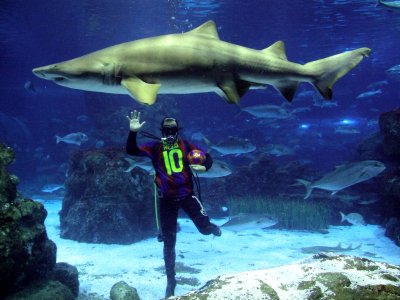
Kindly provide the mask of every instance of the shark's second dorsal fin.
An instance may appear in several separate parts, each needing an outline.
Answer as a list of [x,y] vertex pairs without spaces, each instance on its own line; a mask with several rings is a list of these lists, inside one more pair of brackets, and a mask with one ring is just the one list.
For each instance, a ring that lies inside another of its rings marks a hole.
[[268,54],[283,60],[287,60],[287,59],[284,42],[282,41],[278,41],[276,42],[267,48],[261,50],[264,54]]
[[219,36],[217,30],[215,22],[211,20],[210,20],[206,22],[192,30],[188,32],[187,33],[187,34],[191,34],[207,36],[207,37],[217,39],[219,40]]

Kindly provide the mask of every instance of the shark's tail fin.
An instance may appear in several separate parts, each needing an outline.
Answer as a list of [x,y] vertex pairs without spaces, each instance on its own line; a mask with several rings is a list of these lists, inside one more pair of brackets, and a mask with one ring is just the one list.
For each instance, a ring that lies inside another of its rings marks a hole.
[[56,140],[56,144],[57,144],[63,139],[59,136],[57,135],[55,136]]
[[340,211],[341,218],[341,222],[344,222],[346,220],[346,216],[343,214],[344,213]]
[[313,83],[320,93],[325,99],[332,99],[332,88],[335,82],[342,77],[352,69],[360,63],[364,56],[368,56],[372,50],[364,47],[350,51],[345,52],[322,59],[310,62],[304,65],[306,69],[307,73],[314,74],[315,78],[312,83]]
[[304,185],[306,189],[306,194],[304,198],[305,199],[306,199],[311,195],[313,187],[312,188],[312,183],[306,180],[301,179],[297,179],[297,183],[298,182]]

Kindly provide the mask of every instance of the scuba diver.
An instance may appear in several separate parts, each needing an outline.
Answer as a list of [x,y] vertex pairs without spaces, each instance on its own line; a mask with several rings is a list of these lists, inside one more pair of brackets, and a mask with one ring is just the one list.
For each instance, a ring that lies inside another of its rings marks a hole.
[[179,138],[178,134],[180,129],[176,118],[164,118],[161,124],[161,128],[162,138],[156,141],[152,141],[139,146],[136,144],[137,133],[146,122],[140,122],[140,112],[134,111],[131,116],[127,116],[130,124],[130,130],[126,145],[126,150],[127,154],[135,156],[146,156],[151,159],[155,172],[155,182],[158,189],[159,199],[160,228],[159,241],[164,241],[163,254],[167,279],[167,284],[165,297],[173,296],[176,285],[175,272],[175,261],[176,257],[175,250],[178,212],[181,207],[193,222],[201,234],[208,235],[221,236],[221,231],[219,227],[211,222],[199,198],[194,195],[194,187],[192,171],[197,172],[206,172],[212,165],[212,157],[207,153],[204,165],[190,165],[187,156],[189,152],[197,148],[190,144],[184,140]]

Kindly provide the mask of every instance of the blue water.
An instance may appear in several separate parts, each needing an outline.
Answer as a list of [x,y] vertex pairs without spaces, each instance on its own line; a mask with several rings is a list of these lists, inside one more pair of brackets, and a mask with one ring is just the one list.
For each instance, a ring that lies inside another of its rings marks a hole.
[[[41,187],[46,184],[61,184],[65,181],[69,156],[74,150],[114,147],[124,147],[129,128],[125,114],[135,109],[142,111],[146,122],[145,130],[158,135],[159,123],[153,122],[158,114],[168,113],[177,117],[184,128],[182,134],[189,139],[201,133],[214,142],[233,136],[249,139],[259,149],[250,156],[232,156],[220,158],[216,152],[213,157],[227,161],[233,169],[250,164],[260,155],[263,147],[273,144],[282,145],[294,151],[293,155],[272,158],[279,166],[295,161],[309,163],[316,174],[322,175],[339,164],[357,160],[357,147],[372,134],[379,131],[378,119],[381,113],[400,107],[400,74],[397,79],[389,78],[386,70],[400,63],[400,14],[375,5],[376,0],[306,0],[302,1],[276,0],[185,0],[100,0],[96,1],[84,0],[57,1],[51,0],[0,0],[0,142],[4,142],[16,150],[16,161],[8,168],[22,180],[18,189],[28,196],[41,194]],[[128,96],[86,92],[62,87],[36,77],[32,73],[33,68],[71,59],[113,45],[142,38],[172,33],[186,32],[209,20],[215,20],[221,40],[260,50],[279,40],[284,40],[288,59],[293,62],[304,63],[361,47],[372,48],[372,54],[336,83],[333,90],[333,106],[325,107],[313,105],[322,101],[310,85],[301,84],[289,110],[302,110],[293,118],[266,122],[240,111],[240,107],[264,104],[284,105],[287,101],[271,87],[265,90],[249,91],[240,102],[240,106],[228,104],[216,94],[160,95],[154,107],[146,108]],[[81,146],[56,143],[55,135],[62,136],[73,132],[85,132],[90,140]],[[363,92],[381,90],[375,95],[363,98],[356,98]],[[351,239],[344,234],[342,238],[331,242],[332,246],[343,241],[351,243]],[[390,261],[384,254],[382,260],[397,263],[397,257]],[[372,193],[378,193],[378,187],[370,186]],[[379,226],[379,238],[383,237],[383,229]],[[388,244],[384,251],[395,245],[385,240]],[[336,129],[345,129],[346,133],[337,133]],[[66,249],[61,242],[60,254]],[[56,212],[52,213],[50,220],[55,220]],[[281,193],[291,193],[290,187]],[[365,246],[362,251],[371,250]],[[161,247],[156,251],[161,255]]]
[[[81,131],[89,135],[89,141],[80,148],[93,148],[104,143],[104,147],[124,146],[127,131],[126,112],[134,109],[147,110],[128,96],[93,93],[65,88],[35,77],[31,72],[33,68],[73,58],[112,45],[145,37],[188,31],[211,19],[215,20],[221,40],[257,49],[263,49],[279,39],[285,42],[288,60],[303,63],[360,47],[370,47],[374,52],[335,84],[333,100],[338,106],[322,107],[313,105],[313,94],[303,98],[296,96],[290,109],[306,109],[293,119],[276,121],[272,125],[263,123],[246,113],[241,113],[238,106],[228,104],[216,94],[162,95],[159,100],[169,111],[177,116],[185,129],[183,133],[188,138],[198,131],[216,142],[230,136],[248,138],[259,147],[271,143],[284,145],[296,150],[292,159],[311,162],[318,171],[327,170],[340,163],[354,160],[358,144],[372,133],[378,131],[378,118],[381,113],[399,107],[399,82],[388,78],[386,70],[400,63],[400,14],[375,6],[375,1],[284,1],[280,0],[258,1],[178,1],[120,1],[37,1],[2,0],[0,7],[0,66],[1,70],[0,93],[0,138],[17,151],[17,159],[10,169],[23,180],[22,184],[36,180],[48,170],[54,170],[67,162],[69,153],[78,147],[61,143],[56,145],[55,136]],[[272,87],[265,90],[249,91],[239,104],[243,107],[259,104],[281,105],[286,102]],[[378,95],[357,100],[358,95],[371,89],[368,85],[385,80]],[[354,133],[337,134],[334,129],[343,125],[343,120],[350,120],[351,124],[343,126]],[[310,85],[302,84],[297,93],[314,91]],[[159,124],[148,124],[146,129],[154,133]],[[232,165],[240,165],[243,160],[229,158]],[[53,181],[58,183],[65,179],[58,172]]]

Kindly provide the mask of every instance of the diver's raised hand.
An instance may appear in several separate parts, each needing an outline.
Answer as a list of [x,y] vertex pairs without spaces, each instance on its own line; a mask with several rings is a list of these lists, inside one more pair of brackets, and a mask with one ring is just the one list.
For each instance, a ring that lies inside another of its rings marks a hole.
[[131,115],[126,117],[128,118],[130,125],[130,131],[134,132],[138,132],[141,128],[146,122],[144,120],[141,124],[140,121],[140,112],[139,112],[135,110],[131,113]]

